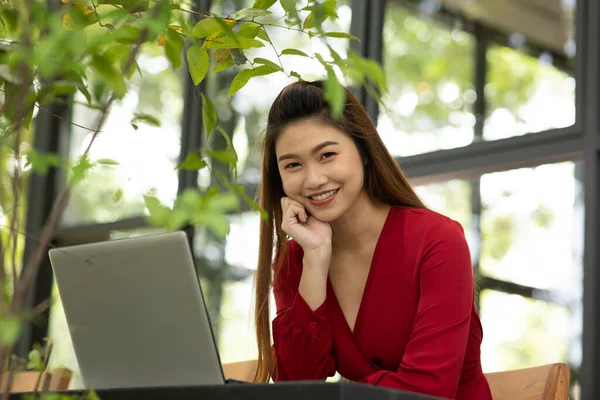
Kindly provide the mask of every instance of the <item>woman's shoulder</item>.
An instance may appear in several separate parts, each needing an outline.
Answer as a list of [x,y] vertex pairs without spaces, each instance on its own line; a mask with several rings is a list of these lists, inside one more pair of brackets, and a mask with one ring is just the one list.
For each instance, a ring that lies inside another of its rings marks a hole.
[[400,222],[404,227],[406,234],[413,236],[421,234],[425,236],[458,235],[464,238],[464,230],[461,224],[450,217],[426,208],[393,207],[392,212],[394,213],[393,218],[396,222]]

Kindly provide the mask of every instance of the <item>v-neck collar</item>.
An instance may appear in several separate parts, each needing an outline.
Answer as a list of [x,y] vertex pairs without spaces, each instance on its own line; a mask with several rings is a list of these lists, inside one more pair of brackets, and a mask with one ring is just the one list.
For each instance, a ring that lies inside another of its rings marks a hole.
[[354,339],[358,339],[358,330],[360,327],[361,317],[364,312],[363,310],[366,306],[366,302],[368,297],[369,289],[375,273],[379,251],[382,242],[382,238],[388,233],[386,231],[390,221],[392,219],[391,216],[394,211],[393,205],[388,211],[386,219],[378,237],[371,261],[367,278],[357,313],[354,325],[354,329],[351,329],[349,324],[344,314],[329,277],[327,279],[327,286],[330,293],[328,294],[333,300],[343,322],[346,330]]

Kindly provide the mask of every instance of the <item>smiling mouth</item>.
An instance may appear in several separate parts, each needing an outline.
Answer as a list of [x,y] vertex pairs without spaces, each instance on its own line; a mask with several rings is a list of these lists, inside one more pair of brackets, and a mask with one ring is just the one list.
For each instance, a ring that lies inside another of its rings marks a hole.
[[339,189],[337,189],[315,196],[309,196],[310,199],[317,201],[321,201],[326,199],[334,195],[338,192]]

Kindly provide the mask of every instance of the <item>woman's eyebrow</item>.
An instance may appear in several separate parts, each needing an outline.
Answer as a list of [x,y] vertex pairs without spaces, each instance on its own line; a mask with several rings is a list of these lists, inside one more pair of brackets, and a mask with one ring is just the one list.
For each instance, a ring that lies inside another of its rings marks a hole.
[[[313,155],[318,152],[324,148],[328,146],[334,145],[338,145],[339,143],[332,141],[326,141],[321,143],[316,146],[311,150],[311,154]],[[281,156],[280,156],[278,160],[280,162],[284,160],[294,158],[298,158],[298,154],[285,154]]]

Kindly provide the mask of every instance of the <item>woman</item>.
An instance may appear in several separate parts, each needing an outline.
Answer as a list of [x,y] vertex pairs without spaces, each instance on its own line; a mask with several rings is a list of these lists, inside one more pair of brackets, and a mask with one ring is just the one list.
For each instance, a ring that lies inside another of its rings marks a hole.
[[[263,156],[260,203],[270,217],[261,221],[259,258],[256,287],[256,319],[259,360],[256,381],[325,379],[337,372],[348,380],[448,398],[491,400],[490,389],[481,369],[480,356],[482,329],[474,304],[474,283],[469,251],[462,228],[456,221],[426,209],[385,147],[367,113],[350,91],[346,90],[346,104],[339,120],[331,119],[321,83],[297,82],[286,87],[275,100],[269,113]],[[273,323],[274,352],[270,342],[268,299],[272,282],[278,313]],[[277,254],[273,261],[273,244]]]

